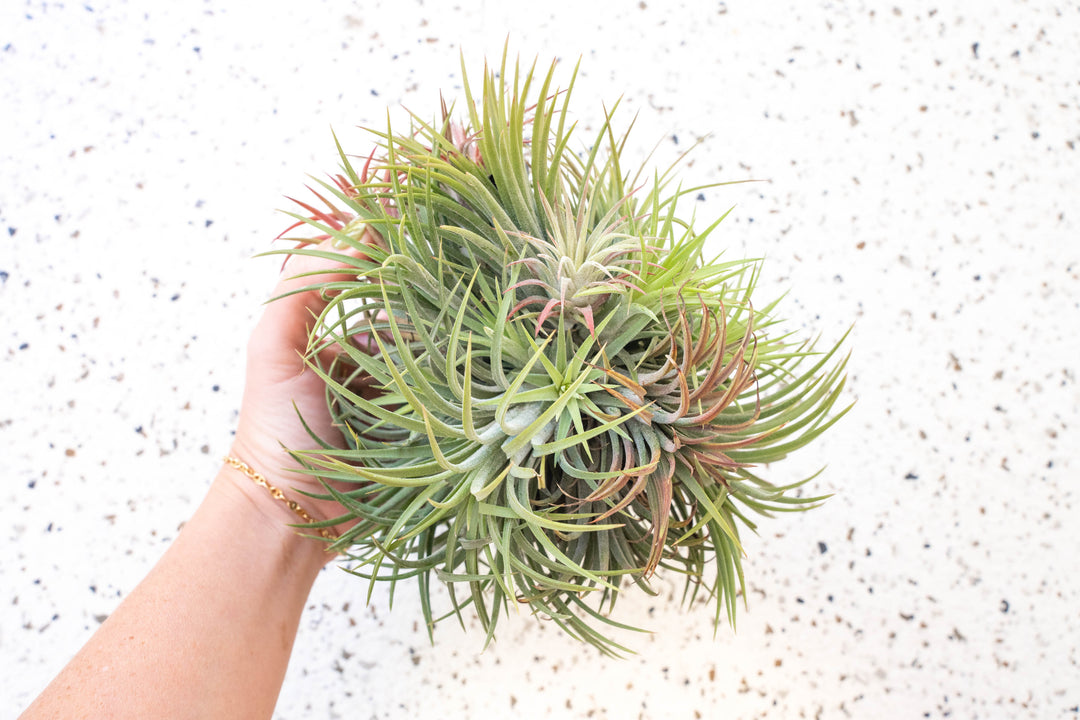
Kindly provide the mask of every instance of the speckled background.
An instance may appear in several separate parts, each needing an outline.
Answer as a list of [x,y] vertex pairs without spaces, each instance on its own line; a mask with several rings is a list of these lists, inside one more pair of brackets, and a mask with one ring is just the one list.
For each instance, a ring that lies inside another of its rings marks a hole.
[[754,178],[763,182],[709,190],[696,206],[699,220],[736,208],[714,237],[735,256],[765,256],[764,294],[791,290],[782,307],[793,329],[835,340],[854,321],[848,394],[859,404],[824,440],[771,471],[781,481],[829,464],[813,489],[837,494],[822,510],[762,523],[760,536],[747,538],[748,611],[713,635],[709,606],[680,609],[674,578],[658,599],[626,594],[621,618],[650,626],[654,635],[626,637],[641,653],[624,662],[604,659],[526,616],[504,623],[498,644],[481,654],[481,637],[446,623],[428,644],[412,589],[401,589],[391,613],[384,592],[366,607],[361,583],[331,567],[315,585],[278,708],[279,718],[755,718],[1074,718],[1080,714],[1080,532],[1076,525],[1080,261],[1080,7],[1075,3],[990,1],[941,3],[609,2],[260,2],[123,3],[6,2],[0,5],[0,474],[0,716],[25,707],[161,554],[203,494],[229,442],[242,390],[242,345],[277,270],[273,260],[250,260],[285,225],[283,195],[302,193],[306,174],[336,169],[330,128],[357,154],[370,147],[355,126],[403,117],[402,105],[428,117],[460,89],[459,51],[477,75],[484,56],[497,57],[507,36],[523,57],[563,58],[562,81],[582,57],[575,112],[587,130],[620,95],[622,128],[639,115],[628,155],[665,164],[702,137],[682,174],[691,183]]

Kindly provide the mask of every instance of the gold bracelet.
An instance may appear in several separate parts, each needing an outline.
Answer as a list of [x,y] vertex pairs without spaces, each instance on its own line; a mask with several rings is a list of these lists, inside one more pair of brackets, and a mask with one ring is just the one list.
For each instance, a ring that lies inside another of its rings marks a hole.
[[[317,521],[308,513],[296,502],[286,497],[281,490],[268,482],[266,478],[246,463],[239,459],[231,456],[225,456],[223,461],[249,478],[256,484],[268,490],[272,497],[285,503],[289,508],[293,512],[307,523],[312,524]],[[338,535],[327,527],[313,528],[321,537],[332,542],[338,539]]]

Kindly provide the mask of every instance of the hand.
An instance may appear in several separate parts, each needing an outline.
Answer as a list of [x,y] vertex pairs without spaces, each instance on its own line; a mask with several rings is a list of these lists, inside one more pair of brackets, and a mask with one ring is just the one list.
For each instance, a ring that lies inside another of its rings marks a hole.
[[[238,427],[231,454],[257,470],[291,499],[295,500],[317,521],[342,515],[342,509],[336,501],[315,499],[301,495],[300,491],[326,494],[318,479],[294,471],[301,466],[286,450],[302,451],[320,449],[299,418],[323,441],[343,448],[343,436],[334,425],[327,407],[324,381],[306,363],[304,357],[313,323],[327,303],[318,292],[308,291],[274,300],[268,304],[248,343],[246,381]],[[315,283],[356,278],[355,273],[334,273],[347,266],[315,257],[298,255],[289,257],[272,297]],[[303,522],[282,503],[237,471],[227,473],[243,491],[289,534],[295,531],[286,524]],[[334,250],[329,240],[318,246],[320,250]],[[322,270],[326,275],[297,276]]]

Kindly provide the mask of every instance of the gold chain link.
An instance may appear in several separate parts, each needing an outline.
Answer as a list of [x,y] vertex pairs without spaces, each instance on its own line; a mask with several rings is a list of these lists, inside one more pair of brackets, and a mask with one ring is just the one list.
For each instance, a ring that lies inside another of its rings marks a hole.
[[[222,459],[226,464],[241,472],[256,484],[268,490],[272,497],[285,503],[290,510],[309,524],[316,522],[314,518],[308,513],[296,502],[286,497],[280,489],[268,482],[264,476],[240,459],[231,456],[227,456]],[[338,535],[328,528],[313,528],[320,536],[331,542],[338,539]]]

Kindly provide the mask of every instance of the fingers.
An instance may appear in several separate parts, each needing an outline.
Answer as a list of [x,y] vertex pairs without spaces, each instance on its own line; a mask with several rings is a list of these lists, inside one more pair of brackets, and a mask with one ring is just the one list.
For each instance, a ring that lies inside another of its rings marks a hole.
[[[268,309],[276,309],[283,313],[300,314],[310,317],[311,313],[319,314],[328,302],[317,291],[295,292],[307,286],[332,282],[354,280],[358,273],[357,269],[346,262],[309,255],[297,254],[288,256],[272,295],[276,299],[268,305]],[[363,253],[351,247],[342,249],[334,245],[332,239],[328,239],[313,248],[313,250],[361,259],[368,259]]]
[[[328,299],[318,290],[296,292],[311,285],[355,280],[359,271],[348,263],[310,255],[290,255],[271,297],[275,298],[266,307],[256,329],[256,337],[263,352],[287,353],[293,357],[306,350],[310,333],[316,319],[328,305]],[[368,259],[361,251],[351,247],[340,249],[329,238],[313,248],[320,251],[363,259]],[[366,244],[374,244],[379,242],[372,232],[366,231],[363,239]]]

